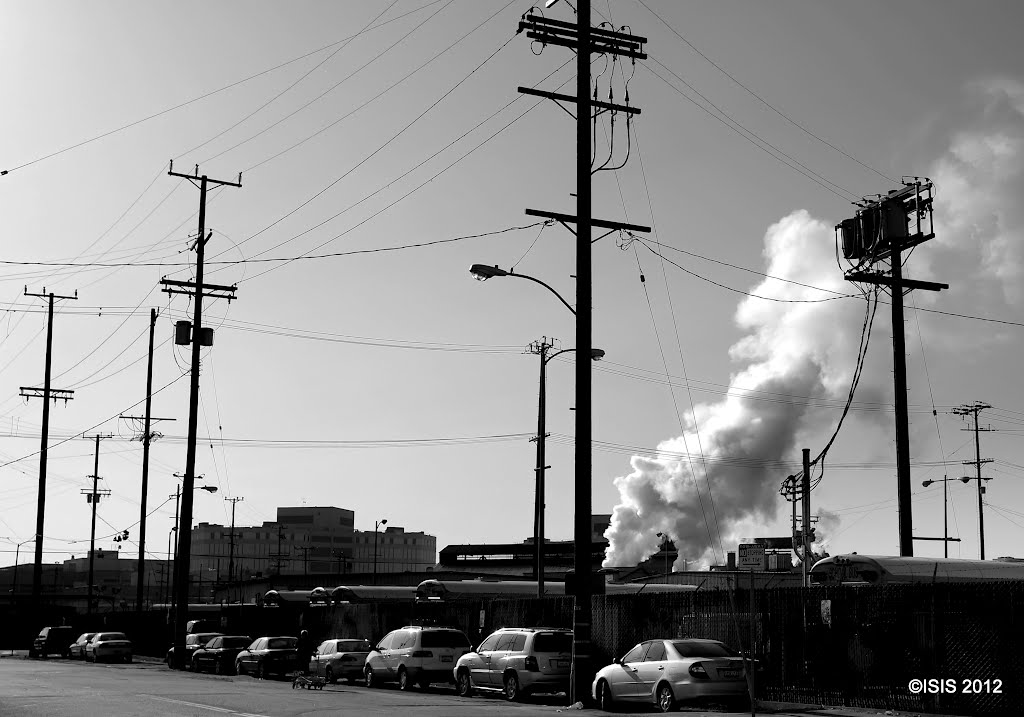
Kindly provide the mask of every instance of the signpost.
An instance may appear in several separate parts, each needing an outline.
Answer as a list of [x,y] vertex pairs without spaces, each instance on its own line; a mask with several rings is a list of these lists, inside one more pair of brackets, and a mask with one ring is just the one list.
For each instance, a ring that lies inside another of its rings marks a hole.
[[745,661],[748,666],[748,685],[752,717],[756,714],[755,698],[756,676],[756,665],[754,657],[755,624],[754,613],[755,609],[754,588],[754,571],[764,571],[766,567],[766,559],[765,546],[757,544],[739,544],[738,549],[738,570],[750,570],[749,597],[749,623],[750,627],[749,650],[749,662]]

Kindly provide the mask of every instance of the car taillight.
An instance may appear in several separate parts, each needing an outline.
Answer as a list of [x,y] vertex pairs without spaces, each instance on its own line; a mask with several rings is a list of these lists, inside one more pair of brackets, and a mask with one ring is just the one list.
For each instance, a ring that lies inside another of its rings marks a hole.
[[428,650],[418,650],[411,653],[411,657],[425,658],[429,658],[433,657],[433,653]]
[[705,669],[700,662],[692,664],[689,668],[689,672],[692,676],[696,678],[707,679],[708,675]]
[[540,670],[538,661],[536,657],[532,655],[525,657],[525,666],[526,670],[531,671],[538,671]]

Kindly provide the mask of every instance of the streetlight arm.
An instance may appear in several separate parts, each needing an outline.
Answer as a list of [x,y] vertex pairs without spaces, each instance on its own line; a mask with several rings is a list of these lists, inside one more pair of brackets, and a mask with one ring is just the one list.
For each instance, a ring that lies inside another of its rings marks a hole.
[[531,276],[523,274],[516,274],[510,271],[507,275],[510,276],[522,278],[532,281],[544,287],[557,297],[570,312],[575,315],[576,311],[555,289],[545,282],[541,280]]

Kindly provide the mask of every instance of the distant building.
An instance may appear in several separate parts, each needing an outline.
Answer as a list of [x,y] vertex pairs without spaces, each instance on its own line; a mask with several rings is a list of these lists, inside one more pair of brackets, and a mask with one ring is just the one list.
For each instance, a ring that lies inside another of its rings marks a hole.
[[[334,507],[301,507],[278,507],[276,521],[268,521],[259,526],[236,526],[234,540],[234,581],[278,575],[337,575],[373,572],[374,531],[354,531],[354,511]],[[401,527],[388,526],[377,535],[377,570],[382,573],[426,570],[436,565],[436,537],[420,532],[407,532]],[[229,569],[231,543],[230,526],[208,523],[201,523],[193,528],[190,568],[194,581],[204,574],[204,580],[226,582],[230,580]]]

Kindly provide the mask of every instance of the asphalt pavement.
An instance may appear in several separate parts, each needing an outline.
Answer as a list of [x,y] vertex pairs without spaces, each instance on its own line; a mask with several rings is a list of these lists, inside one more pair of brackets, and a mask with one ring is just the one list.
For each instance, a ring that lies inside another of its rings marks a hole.
[[[581,711],[565,704],[564,696],[538,697],[523,703],[509,703],[496,694],[480,694],[472,698],[459,698],[452,689],[440,685],[424,691],[403,692],[391,687],[371,690],[361,686],[329,685],[322,690],[295,689],[289,680],[258,680],[245,676],[219,676],[172,671],[156,658],[136,657],[132,664],[95,664],[56,658],[30,660],[25,652],[1,651],[0,656],[0,717],[15,715],[29,717],[121,717],[214,717],[219,714],[240,717],[302,717],[374,715],[403,715],[431,717],[494,717],[571,714]],[[908,717],[919,713],[766,702],[755,713],[791,717]],[[712,717],[741,717],[752,712],[731,712],[683,707],[682,714]],[[590,714],[603,714],[591,708]]]

